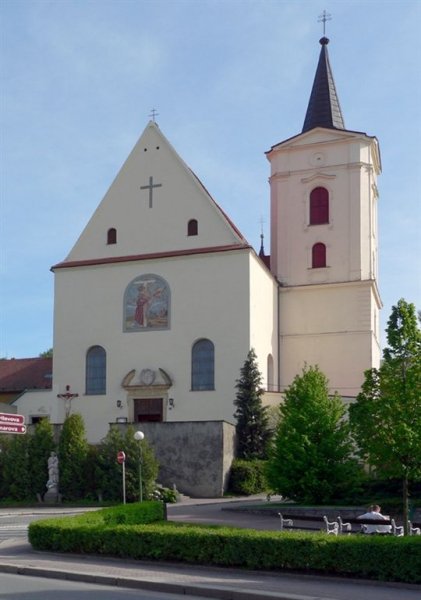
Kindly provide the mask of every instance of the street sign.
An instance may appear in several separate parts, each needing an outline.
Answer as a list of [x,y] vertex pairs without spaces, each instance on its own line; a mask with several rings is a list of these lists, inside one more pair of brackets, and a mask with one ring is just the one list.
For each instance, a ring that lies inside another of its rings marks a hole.
[[24,425],[5,424],[1,422],[0,423],[0,433],[19,434],[25,434],[26,432],[26,426]]
[[119,464],[124,464],[125,462],[126,456],[124,452],[123,451],[119,451],[117,454],[117,460]]
[[21,425],[23,425],[26,418],[22,415],[7,413],[1,413],[0,411],[0,424]]

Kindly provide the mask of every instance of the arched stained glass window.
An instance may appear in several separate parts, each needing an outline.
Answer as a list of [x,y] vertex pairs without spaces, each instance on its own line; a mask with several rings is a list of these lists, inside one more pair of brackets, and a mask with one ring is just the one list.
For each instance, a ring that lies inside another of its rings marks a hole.
[[310,195],[310,225],[325,224],[329,223],[329,195],[328,190],[322,187],[318,187],[313,189]]
[[192,390],[214,390],[214,345],[209,339],[200,339],[193,345],[192,352]]
[[326,267],[326,248],[325,244],[321,243],[316,243],[312,248],[312,268],[321,268]]
[[86,395],[106,394],[106,353],[103,347],[99,346],[92,346],[88,351],[86,357]]

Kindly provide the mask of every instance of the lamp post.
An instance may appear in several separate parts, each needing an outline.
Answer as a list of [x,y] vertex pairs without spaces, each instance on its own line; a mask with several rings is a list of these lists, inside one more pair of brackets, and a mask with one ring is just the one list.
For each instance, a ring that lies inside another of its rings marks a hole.
[[142,486],[142,476],[141,472],[142,454],[141,442],[144,438],[145,437],[143,432],[138,430],[139,431],[136,431],[134,435],[134,439],[139,442],[138,446],[139,452],[138,458],[139,480],[139,501],[141,502],[143,501]]

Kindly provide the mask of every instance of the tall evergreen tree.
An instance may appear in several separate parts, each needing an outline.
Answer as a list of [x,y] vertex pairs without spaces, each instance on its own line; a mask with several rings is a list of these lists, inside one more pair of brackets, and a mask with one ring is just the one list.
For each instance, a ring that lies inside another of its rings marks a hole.
[[301,375],[297,375],[285,394],[285,400],[280,406],[280,421],[275,434],[275,439],[267,467],[267,480],[273,491],[295,501],[321,504],[336,500],[352,492],[353,485],[357,482],[360,469],[356,461],[351,458],[353,449],[348,424],[344,421],[345,409],[341,399],[337,394],[329,397],[328,382],[324,374],[316,367],[306,367]]
[[30,499],[30,477],[29,442],[29,437],[26,433],[25,435],[14,435],[7,446],[7,454],[4,461],[4,468],[3,479],[4,489],[7,495],[12,498],[18,500],[26,500]]
[[64,422],[59,442],[59,491],[66,500],[76,500],[84,497],[86,491],[87,485],[85,473],[85,468],[89,450],[86,438],[84,422],[80,414],[75,413],[68,416]]
[[55,444],[53,436],[53,428],[48,419],[41,419],[35,426],[34,434],[30,436],[29,443],[30,471],[30,494],[35,498],[37,494],[43,495],[47,491],[46,484],[48,480],[48,461],[51,451],[55,450]]
[[241,375],[236,384],[237,393],[234,403],[237,408],[234,415],[236,419],[237,449],[238,458],[249,460],[267,458],[268,450],[272,433],[269,428],[267,410],[262,404],[262,396],[264,392],[262,385],[262,376],[258,368],[256,353],[252,348],[248,354],[243,366],[240,371]]
[[419,480],[421,476],[421,332],[418,326],[415,306],[402,299],[393,308],[386,328],[388,345],[383,352],[383,360],[379,369],[372,369],[366,372],[364,383],[355,403],[350,408],[350,419],[355,437],[360,449],[361,456],[383,476],[402,479],[404,525],[407,531],[408,509],[408,485],[410,480]]

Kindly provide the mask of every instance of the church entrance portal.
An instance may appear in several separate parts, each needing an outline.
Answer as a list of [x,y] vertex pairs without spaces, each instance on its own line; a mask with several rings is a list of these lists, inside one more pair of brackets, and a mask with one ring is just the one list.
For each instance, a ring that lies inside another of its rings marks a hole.
[[140,399],[134,399],[134,421],[137,422],[153,421],[158,422],[156,421],[163,422],[163,398],[142,398]]

